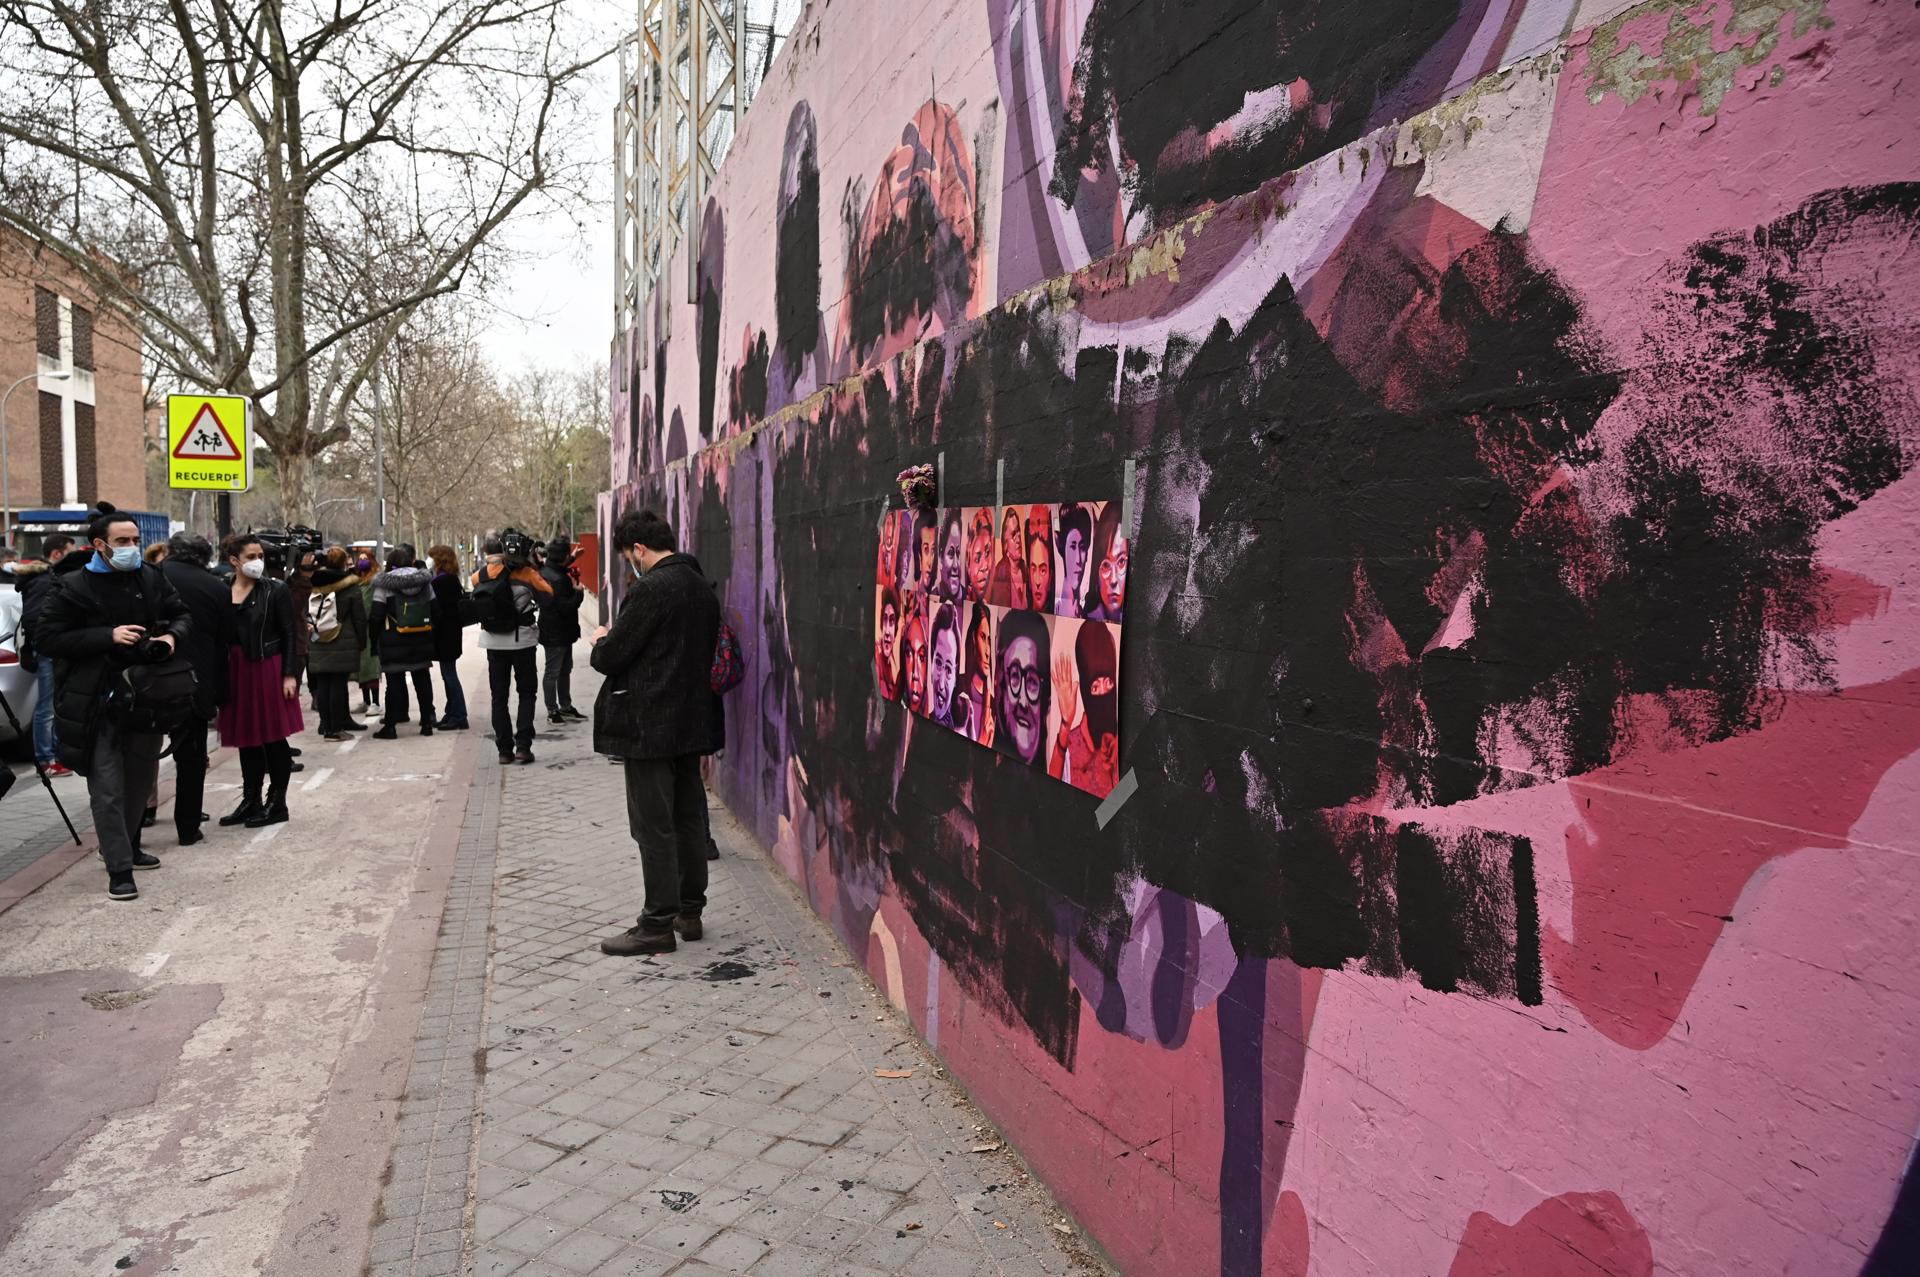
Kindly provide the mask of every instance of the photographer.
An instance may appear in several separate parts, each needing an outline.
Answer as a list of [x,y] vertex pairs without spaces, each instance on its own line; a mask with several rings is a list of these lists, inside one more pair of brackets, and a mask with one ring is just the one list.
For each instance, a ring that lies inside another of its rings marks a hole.
[[99,849],[108,869],[110,899],[138,899],[132,870],[157,868],[161,862],[137,848],[141,817],[156,779],[162,734],[123,729],[109,709],[109,695],[125,680],[115,677],[131,667],[168,662],[191,627],[186,605],[159,570],[142,562],[138,524],[104,503],[88,528],[93,551],[83,570],[61,574],[45,601],[33,631],[36,648],[54,661],[55,709],[59,761],[86,777]]
[[[487,652],[495,743],[501,764],[532,764],[537,670],[535,647],[539,637],[538,612],[552,596],[552,588],[532,566],[533,543],[527,536],[511,528],[488,537],[485,544],[486,561],[473,577],[473,593],[481,630],[479,646]],[[517,689],[517,711],[509,714],[509,693]]]

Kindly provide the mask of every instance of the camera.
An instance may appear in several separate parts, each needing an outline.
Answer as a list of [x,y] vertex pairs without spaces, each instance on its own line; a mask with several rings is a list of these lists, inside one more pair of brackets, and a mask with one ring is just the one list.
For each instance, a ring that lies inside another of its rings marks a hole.
[[276,577],[284,576],[288,565],[311,553],[317,555],[324,545],[324,538],[318,530],[304,525],[290,525],[281,529],[256,530],[251,533],[262,545],[267,572]]
[[531,564],[535,544],[531,536],[509,527],[501,533],[501,542],[503,555],[508,565],[516,568]]

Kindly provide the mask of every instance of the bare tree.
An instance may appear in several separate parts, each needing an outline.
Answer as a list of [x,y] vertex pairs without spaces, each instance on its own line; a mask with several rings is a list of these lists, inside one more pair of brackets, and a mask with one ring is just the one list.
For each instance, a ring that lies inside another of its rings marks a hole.
[[258,432],[274,453],[285,515],[311,517],[310,464],[322,450],[347,438],[358,393],[417,307],[488,280],[501,264],[496,232],[533,196],[572,190],[580,174],[577,84],[612,46],[589,52],[557,0],[0,0],[0,58],[15,71],[0,90],[0,221],[57,248],[80,269],[104,301],[139,325],[160,372],[189,385],[244,394],[253,402]]

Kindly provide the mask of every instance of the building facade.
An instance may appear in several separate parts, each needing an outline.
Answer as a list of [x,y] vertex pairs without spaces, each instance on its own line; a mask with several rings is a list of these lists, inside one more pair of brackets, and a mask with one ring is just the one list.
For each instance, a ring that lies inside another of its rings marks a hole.
[[103,306],[78,272],[52,248],[0,228],[0,389],[30,377],[14,391],[6,405],[5,505],[13,511],[89,505],[102,499],[132,510],[146,504],[144,398],[138,331]]

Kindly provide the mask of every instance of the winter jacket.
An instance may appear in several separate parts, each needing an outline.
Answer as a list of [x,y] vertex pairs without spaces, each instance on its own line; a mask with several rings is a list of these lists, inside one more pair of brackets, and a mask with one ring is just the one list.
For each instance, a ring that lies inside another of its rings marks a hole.
[[457,661],[463,653],[463,617],[465,591],[457,573],[439,572],[432,577],[431,587],[433,598],[433,654],[436,661]]
[[607,636],[592,649],[591,666],[605,676],[597,698],[594,717],[594,748],[597,753],[630,758],[662,758],[715,753],[724,746],[724,717],[720,697],[711,690],[710,676],[720,617],[718,598],[693,556],[672,553],[631,584]]
[[539,575],[551,588],[552,598],[539,610],[539,642],[543,645],[572,645],[581,637],[579,615],[584,596],[569,574],[564,570],[550,565],[539,570]]
[[32,646],[27,618],[29,608],[33,607],[36,594],[44,598],[45,589],[53,583],[52,565],[42,560],[20,560],[11,565],[12,570],[5,579],[12,584],[21,601],[17,633],[14,639],[14,647],[22,666],[30,671],[37,670],[38,663]]
[[371,623],[373,585],[371,575],[362,576],[358,589],[362,602],[362,611],[368,618],[361,659],[354,673],[353,681],[362,684],[379,682],[381,675],[381,665],[378,652],[377,633]]
[[331,641],[323,642],[316,636],[309,637],[308,668],[310,673],[356,675],[368,644],[369,618],[359,576],[338,569],[323,567],[316,571],[308,608],[311,616],[311,598],[333,596],[340,631]]
[[45,597],[35,623],[34,640],[40,653],[54,660],[54,708],[58,761],[81,774],[89,773],[110,674],[127,663],[133,652],[112,642],[112,629],[125,623],[145,626],[151,638],[163,633],[174,635],[176,646],[192,629],[187,607],[157,567],[145,565],[132,572],[93,573],[78,569],[56,572],[54,585]]
[[[406,673],[430,668],[434,659],[434,638],[431,625],[431,572],[427,567],[416,566],[383,571],[374,579],[373,602],[370,621],[378,638],[381,667],[386,673]],[[398,629],[402,610],[418,604],[422,627],[411,633]]]
[[179,652],[191,662],[197,679],[196,711],[209,722],[229,697],[229,647],[238,639],[229,587],[206,568],[171,557],[160,564],[160,572],[180,596],[192,621],[192,628],[181,643]]
[[[478,644],[482,650],[521,650],[533,647],[539,639],[537,613],[552,597],[552,586],[529,564],[512,569],[511,584],[516,609],[523,622],[512,634],[492,632],[481,626]],[[473,574],[472,582],[477,587],[482,580],[492,580],[508,569],[502,556],[490,555],[480,569]]]
[[305,669],[309,651],[310,636],[305,620],[307,613],[307,603],[312,591],[312,576],[302,576],[296,569],[289,569],[284,582],[295,619],[294,632],[295,636],[294,657],[287,665],[288,671],[297,672]]
[[230,605],[237,631],[233,640],[248,660],[259,661],[277,655],[281,657],[283,672],[292,674],[298,650],[296,635],[304,620],[297,626],[290,593],[284,583],[269,577],[262,577],[242,603]]

